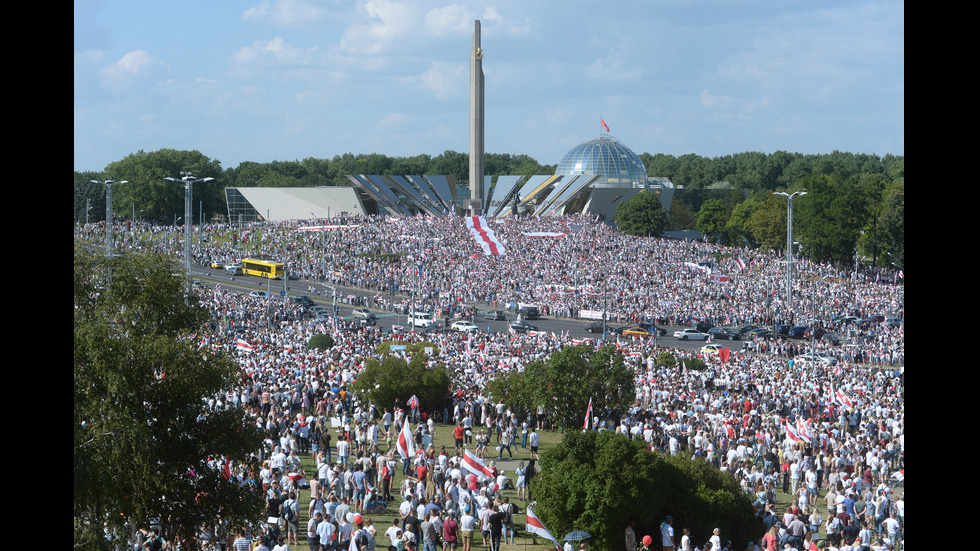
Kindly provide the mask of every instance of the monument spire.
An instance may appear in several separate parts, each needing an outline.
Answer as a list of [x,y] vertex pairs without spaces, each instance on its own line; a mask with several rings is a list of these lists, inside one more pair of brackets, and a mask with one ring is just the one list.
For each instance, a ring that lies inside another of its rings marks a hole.
[[475,28],[473,38],[473,48],[470,58],[470,107],[469,120],[470,126],[469,179],[471,214],[475,216],[484,214],[483,207],[483,201],[485,194],[484,183],[484,76],[482,67],[481,28],[480,21],[475,19]]

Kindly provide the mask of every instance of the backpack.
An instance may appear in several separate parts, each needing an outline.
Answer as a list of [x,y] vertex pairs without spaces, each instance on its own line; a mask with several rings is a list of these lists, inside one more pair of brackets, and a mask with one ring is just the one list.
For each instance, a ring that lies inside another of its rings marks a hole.
[[293,507],[296,501],[290,499],[285,502],[283,506],[283,515],[286,521],[292,524],[298,523],[298,519],[294,507]]
[[510,504],[502,510],[504,517],[503,515],[502,524],[508,525],[512,523],[512,508],[515,506]]

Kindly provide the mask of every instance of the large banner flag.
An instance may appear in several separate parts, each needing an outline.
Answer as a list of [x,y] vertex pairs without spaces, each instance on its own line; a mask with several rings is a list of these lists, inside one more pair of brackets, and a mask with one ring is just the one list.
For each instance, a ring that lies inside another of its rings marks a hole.
[[591,397],[590,399],[587,408],[584,425],[584,429],[586,430],[589,428],[589,424],[592,416],[593,407],[593,403]]
[[249,352],[253,351],[253,346],[245,340],[237,339],[236,346],[238,350],[248,351]]
[[853,402],[842,389],[838,388],[836,395],[836,401],[845,407],[849,409],[855,408]]
[[553,542],[557,549],[561,549],[561,546],[556,539],[544,526],[534,513],[532,509],[528,506],[526,517],[526,529],[527,531],[540,536]]
[[800,436],[794,426],[787,421],[785,423],[785,427],[788,437],[794,442],[799,442],[802,440]]
[[494,256],[505,255],[506,252],[503,246],[496,237],[494,231],[487,227],[485,217],[481,216],[465,217],[467,227],[477,242],[482,247],[485,256]]
[[396,447],[398,451],[403,459],[410,458],[415,455],[414,443],[411,432],[409,420],[406,418],[403,423],[396,442]]
[[812,438],[809,429],[809,423],[805,422],[802,417],[797,417],[797,433],[800,439],[808,443],[810,442]]
[[465,452],[463,460],[463,466],[478,477],[481,481],[485,479],[493,479],[493,471],[485,465],[486,464],[468,449]]

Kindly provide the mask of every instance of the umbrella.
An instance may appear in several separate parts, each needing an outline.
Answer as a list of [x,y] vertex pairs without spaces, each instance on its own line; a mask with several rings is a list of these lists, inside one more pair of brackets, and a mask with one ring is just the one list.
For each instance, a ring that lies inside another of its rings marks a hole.
[[587,539],[592,535],[585,531],[574,531],[569,533],[564,536],[563,541],[577,541]]

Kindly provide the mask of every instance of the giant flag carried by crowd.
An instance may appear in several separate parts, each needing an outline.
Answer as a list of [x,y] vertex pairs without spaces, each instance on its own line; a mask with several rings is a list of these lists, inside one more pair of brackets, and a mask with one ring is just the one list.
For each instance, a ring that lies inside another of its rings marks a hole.
[[485,217],[481,216],[465,217],[467,227],[477,242],[481,247],[485,256],[492,256],[505,255],[506,251],[497,238],[493,230],[487,227]]

